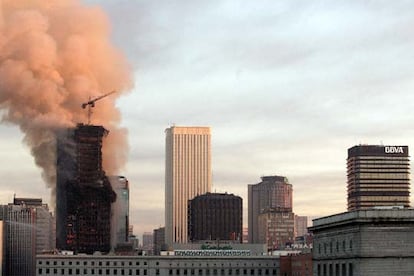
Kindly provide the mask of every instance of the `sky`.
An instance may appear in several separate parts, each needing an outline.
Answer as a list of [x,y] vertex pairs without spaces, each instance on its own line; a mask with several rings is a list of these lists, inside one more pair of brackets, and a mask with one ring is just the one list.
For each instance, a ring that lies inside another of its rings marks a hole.
[[[414,150],[414,112],[412,106],[414,99],[414,1],[229,1],[87,0],[84,5],[98,6],[105,11],[111,24],[111,41],[125,56],[133,72],[133,88],[116,102],[122,115],[122,126],[128,130],[129,151],[127,164],[121,173],[130,180],[130,216],[135,233],[139,235],[164,225],[164,173],[165,129],[174,124],[178,126],[211,126],[212,135],[213,191],[233,193],[242,197],[245,213],[243,224],[247,225],[247,185],[259,183],[261,175],[285,175],[293,186],[293,209],[296,214],[317,217],[346,211],[346,165],[347,149],[358,144],[407,145]],[[10,203],[14,194],[20,197],[42,197],[46,203],[50,201],[50,191],[46,187],[27,147],[22,143],[23,135],[16,126],[5,123],[0,125],[2,159],[0,169],[0,203]]]

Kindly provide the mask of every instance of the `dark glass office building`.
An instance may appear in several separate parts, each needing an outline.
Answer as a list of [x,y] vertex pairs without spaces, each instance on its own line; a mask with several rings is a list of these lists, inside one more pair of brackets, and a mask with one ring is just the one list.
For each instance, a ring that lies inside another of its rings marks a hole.
[[191,200],[189,200],[188,209],[188,234],[190,241],[217,240],[229,240],[242,243],[242,198],[233,194],[221,193],[206,193],[206,194],[198,196]]
[[381,206],[398,206],[409,207],[410,203],[409,199],[410,193],[410,178],[409,155],[408,146],[359,145],[358,145],[348,149],[347,170],[348,211],[371,208]]

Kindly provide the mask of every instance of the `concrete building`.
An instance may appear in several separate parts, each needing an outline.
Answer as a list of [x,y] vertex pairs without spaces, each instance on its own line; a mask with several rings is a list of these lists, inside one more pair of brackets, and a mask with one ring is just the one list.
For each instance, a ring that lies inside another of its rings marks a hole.
[[410,193],[409,166],[409,154],[407,146],[360,145],[348,149],[347,169],[348,211],[370,208],[376,206],[401,206],[408,207],[410,203],[409,197]]
[[287,178],[283,176],[265,176],[261,178],[261,183],[248,185],[248,229],[249,243],[260,243],[259,234],[259,215],[265,210],[278,209],[292,212],[292,193],[293,195],[292,187]]
[[308,232],[307,227],[308,229],[308,217],[306,216],[301,216],[295,215],[294,237],[300,237],[306,235]]
[[111,204],[115,201],[116,196],[102,167],[102,140],[109,132],[101,126],[78,124],[76,128],[62,130],[57,136],[57,158],[56,223],[57,239],[56,244],[58,249],[90,254],[96,251],[109,252],[111,247]]
[[402,209],[395,208],[381,209],[367,209],[348,212],[325,217],[313,220],[313,225],[310,229],[313,233],[313,265],[314,275],[319,276],[329,275],[360,276],[414,275],[414,209]]
[[188,201],[198,195],[204,194],[211,191],[211,140],[209,127],[183,127],[173,126],[166,129],[166,157],[165,180],[165,228],[166,242],[170,247],[175,243],[184,243],[188,242],[188,218],[187,209]]
[[162,276],[173,275],[246,275],[252,276],[257,275],[280,275],[279,264],[279,258],[272,256],[244,256],[240,254],[242,252],[233,252],[233,254],[229,254],[213,256],[186,256],[189,254],[182,254],[179,256],[114,256],[74,255],[70,256],[46,255],[37,255],[36,272],[37,276],[88,275],[103,275],[107,276],[134,275],[158,275]]
[[280,275],[285,276],[313,276],[313,270],[312,253],[298,253],[296,254],[289,254],[284,256],[280,256]]
[[147,255],[153,255],[154,237],[152,232],[144,232],[142,238],[142,250],[146,252]]
[[2,252],[0,257],[2,269],[1,274],[11,276],[34,275],[35,271],[35,259],[36,253],[50,252],[54,247],[54,233],[53,231],[54,219],[46,204],[42,204],[42,199],[24,198],[14,198],[14,202],[7,205],[0,205],[0,220],[2,223],[0,231],[2,235],[0,250]]
[[161,254],[161,251],[166,251],[167,249],[167,247],[165,241],[165,227],[161,227],[157,229],[154,229],[153,234],[154,240],[153,249],[154,255],[158,256],[159,255]]
[[289,209],[279,208],[271,208],[273,209],[268,209],[261,212],[258,218],[258,243],[263,243],[267,244],[268,251],[271,251],[279,249],[283,249],[288,246],[294,243],[294,215]]
[[233,194],[221,193],[208,193],[197,196],[188,202],[188,230],[189,240],[192,242],[204,240],[229,240],[241,243],[243,238],[242,227],[242,198]]
[[129,183],[127,179],[123,176],[109,176],[108,179],[111,184],[112,188],[116,195],[116,199],[111,206],[111,244],[112,250],[119,246],[123,246],[129,242]]

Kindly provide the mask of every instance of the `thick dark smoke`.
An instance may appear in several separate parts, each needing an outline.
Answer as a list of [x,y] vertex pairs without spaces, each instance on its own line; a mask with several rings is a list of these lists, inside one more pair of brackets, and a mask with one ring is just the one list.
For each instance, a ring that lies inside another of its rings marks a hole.
[[87,109],[81,109],[81,103],[86,102],[90,96],[95,97],[114,90],[118,92],[98,101],[93,111],[91,123],[102,125],[111,132],[105,140],[103,148],[104,160],[104,168],[108,174],[115,174],[124,165],[128,148],[125,129],[119,128],[120,114],[114,103],[122,92],[131,88],[131,75],[125,59],[110,42],[110,25],[107,18],[101,9],[97,7],[86,6],[75,0],[0,0],[0,108],[3,112],[3,122],[9,122],[18,125],[24,134],[24,141],[29,147],[37,165],[42,168],[42,175],[49,187],[54,189],[56,180],[55,159],[55,134],[58,129],[74,126],[78,123],[87,123]]

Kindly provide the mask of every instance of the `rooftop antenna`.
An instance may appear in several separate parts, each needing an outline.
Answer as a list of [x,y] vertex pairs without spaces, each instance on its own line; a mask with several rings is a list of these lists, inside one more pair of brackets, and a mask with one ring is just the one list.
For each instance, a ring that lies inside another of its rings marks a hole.
[[110,92],[100,96],[93,99],[92,100],[89,96],[89,101],[81,105],[84,110],[87,106],[88,108],[88,125],[90,125],[91,118],[92,112],[92,107],[95,107],[95,102],[114,93],[117,91],[112,91]]

